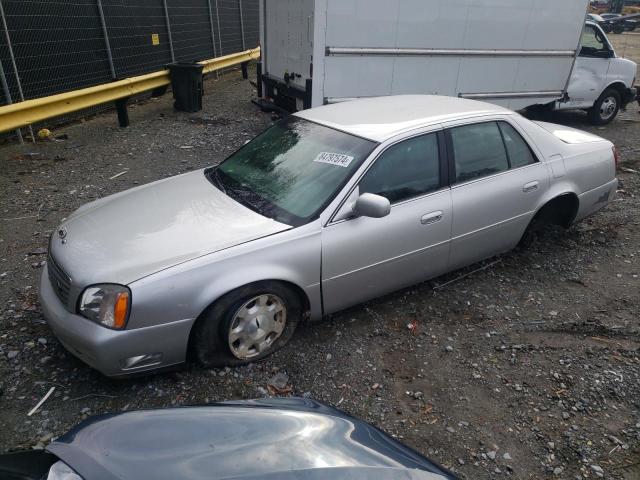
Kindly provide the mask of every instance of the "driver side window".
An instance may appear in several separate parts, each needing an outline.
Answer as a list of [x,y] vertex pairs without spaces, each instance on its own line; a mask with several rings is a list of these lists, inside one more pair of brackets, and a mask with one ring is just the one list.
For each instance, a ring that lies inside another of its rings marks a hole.
[[592,56],[600,52],[606,52],[610,50],[602,35],[598,30],[591,25],[586,25],[583,31],[581,39],[581,45],[580,56]]
[[360,193],[372,193],[385,197],[393,204],[437,190],[440,186],[440,173],[439,154],[437,134],[433,133],[412,138],[393,145],[386,150],[378,158],[362,179],[359,185]]

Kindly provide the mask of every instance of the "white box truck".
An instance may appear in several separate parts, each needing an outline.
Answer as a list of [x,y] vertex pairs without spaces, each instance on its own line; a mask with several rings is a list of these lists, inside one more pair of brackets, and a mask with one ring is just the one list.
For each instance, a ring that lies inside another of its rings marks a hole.
[[612,120],[620,109],[635,97],[633,86],[637,66],[633,62],[617,57],[605,34],[595,22],[585,22],[588,0],[260,0],[260,19],[262,57],[258,72],[258,95],[271,99],[278,105],[291,111],[362,97],[422,93],[464,97],[492,102],[516,110],[535,105],[547,105],[554,109],[588,109],[593,122],[602,124]]

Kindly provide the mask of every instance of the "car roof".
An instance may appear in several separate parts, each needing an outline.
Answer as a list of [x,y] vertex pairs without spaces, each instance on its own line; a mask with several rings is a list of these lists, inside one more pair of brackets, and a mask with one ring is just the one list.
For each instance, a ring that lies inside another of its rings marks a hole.
[[419,127],[450,120],[500,113],[505,114],[514,114],[510,110],[488,103],[454,97],[430,95],[398,95],[396,96],[374,97],[354,100],[313,108],[295,113],[296,116],[352,134],[378,142],[382,142],[396,135]]

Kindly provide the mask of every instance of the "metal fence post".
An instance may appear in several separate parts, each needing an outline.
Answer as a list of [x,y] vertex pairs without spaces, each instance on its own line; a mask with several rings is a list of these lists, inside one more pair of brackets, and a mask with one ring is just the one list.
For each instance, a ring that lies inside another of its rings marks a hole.
[[[7,83],[3,66],[0,59],[0,80],[2,84],[3,91],[8,105],[12,104],[12,100],[10,91]],[[15,132],[18,138],[20,144],[24,143],[23,137],[20,129],[16,129]]]
[[246,50],[245,39],[244,23],[243,19],[243,15],[242,0],[238,0],[239,8],[240,20],[240,24],[242,39],[242,51]]
[[105,19],[101,0],[97,0],[97,4],[103,33],[108,59],[111,75],[113,79],[117,79],[116,75],[113,59],[109,40],[106,23]]
[[[213,18],[212,11],[211,0],[207,0],[209,19],[210,28],[211,34],[211,43],[212,41],[213,52],[214,58],[217,57],[217,51],[215,39],[215,35],[213,23]],[[218,78],[218,72],[217,69],[214,73],[215,78]]]
[[[19,95],[21,101],[24,101],[24,96],[18,71],[7,25],[4,9],[1,0],[0,1],[0,14],[3,26],[5,32],[5,36],[15,77]],[[29,130],[33,143],[36,143],[36,139],[31,125],[28,126]],[[22,137],[20,133],[19,138],[20,140]]]
[[213,50],[214,58],[217,57],[217,50],[215,42],[215,35],[213,23],[213,18],[212,11],[211,0],[207,0],[210,28],[211,34],[211,38]]
[[220,48],[220,55],[224,55],[224,50],[222,45],[221,34],[220,22],[218,4],[218,0],[215,0],[216,19],[217,23],[218,37]]
[[164,8],[166,25],[167,29],[169,43],[172,62],[175,63],[175,58],[173,45],[171,33],[171,29],[168,9],[166,0],[163,0],[163,4]]

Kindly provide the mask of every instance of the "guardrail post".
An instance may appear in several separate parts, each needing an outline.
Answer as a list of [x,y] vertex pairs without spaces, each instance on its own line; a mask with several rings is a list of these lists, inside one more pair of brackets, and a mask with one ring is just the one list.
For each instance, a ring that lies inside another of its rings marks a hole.
[[[5,16],[4,7],[3,9],[2,1],[0,0],[0,14],[5,34],[5,36],[15,77],[19,95],[21,101],[24,101],[24,96],[21,84],[21,82],[16,62],[9,33]],[[28,126],[32,140],[35,145],[36,139],[31,125]],[[22,144],[22,136],[20,132],[19,139]]]
[[[8,105],[12,104],[12,99],[10,91],[7,83],[5,74],[3,66],[0,59],[0,80],[2,84],[3,91]],[[21,131],[18,127],[15,131],[18,138],[20,144],[23,144],[24,142]]]
[[97,0],[97,5],[98,9],[104,38],[110,71],[111,75],[114,80],[117,78],[114,65],[110,44],[109,40],[108,33],[101,0]]
[[248,63],[250,62],[244,62],[242,63],[241,64],[241,70],[243,79],[248,79]]
[[119,125],[121,127],[129,127],[129,118],[128,114],[127,105],[128,97],[120,99],[115,101]]
[[257,81],[256,86],[258,99],[263,97],[263,92],[262,71],[262,62],[258,60],[256,67],[256,75]]
[[175,58],[173,45],[171,33],[171,30],[169,14],[166,0],[163,0],[163,4],[164,8],[166,25],[167,28],[168,38],[170,49],[171,58],[173,63],[175,63]]
[[[242,0],[238,0],[239,8],[240,20],[240,24],[242,40],[242,51],[246,50],[245,41],[245,35],[244,26],[243,15]],[[242,78],[246,78],[248,77],[244,77]]]

